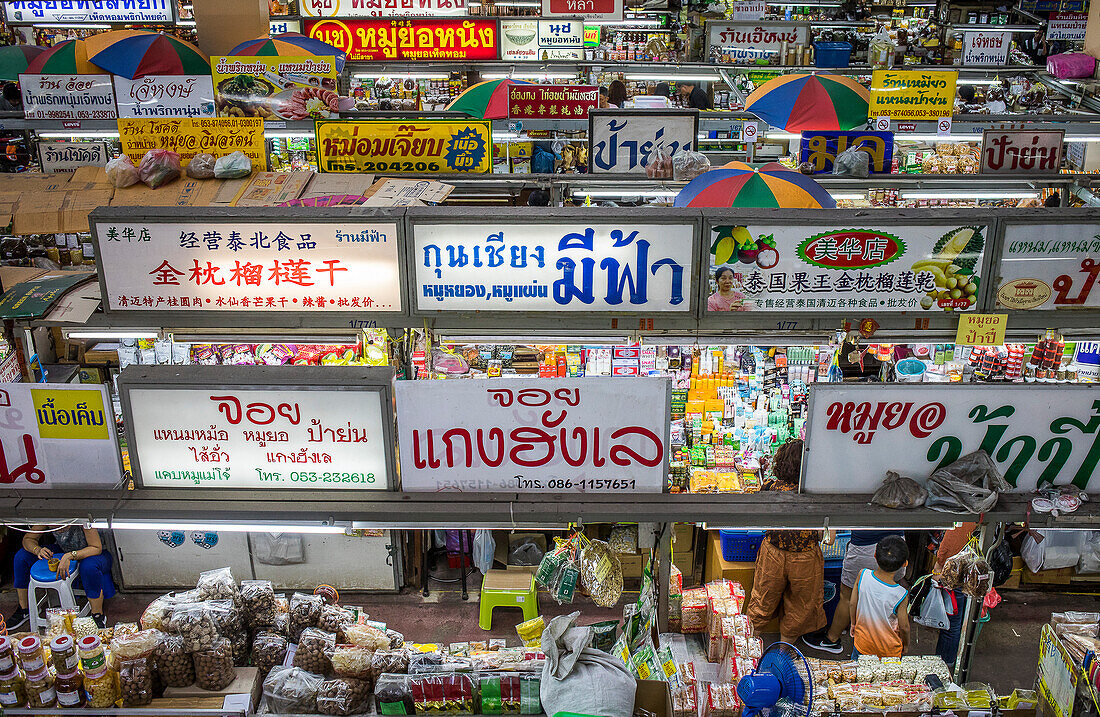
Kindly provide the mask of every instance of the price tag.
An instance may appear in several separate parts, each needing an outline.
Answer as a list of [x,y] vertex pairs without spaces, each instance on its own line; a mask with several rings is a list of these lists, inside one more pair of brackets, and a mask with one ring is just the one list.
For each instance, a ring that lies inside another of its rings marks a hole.
[[884,132],[890,130],[890,117],[886,116],[881,116],[876,119],[875,126],[876,131]]
[[758,134],[758,125],[754,122],[745,122],[743,128],[743,135],[746,143],[751,143],[756,141]]
[[951,135],[952,123],[952,117],[942,117],[937,120],[937,134],[940,136],[945,136],[949,137]]

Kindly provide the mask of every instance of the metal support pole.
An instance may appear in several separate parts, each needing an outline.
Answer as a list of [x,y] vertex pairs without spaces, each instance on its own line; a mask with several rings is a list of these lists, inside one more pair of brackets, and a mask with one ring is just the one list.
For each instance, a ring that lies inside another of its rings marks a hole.
[[[961,685],[966,683],[969,679],[969,674],[973,660],[973,649],[978,626],[978,619],[982,605],[982,601],[970,597],[967,601],[967,611],[961,634],[960,647],[957,655],[954,672],[956,683]],[[996,526],[986,523],[979,527],[979,552],[984,557],[991,546],[996,530]]]
[[658,630],[663,633],[668,631],[669,604],[669,588],[671,564],[671,540],[673,531],[671,523],[659,523],[658,538],[656,542],[656,574],[658,606]]

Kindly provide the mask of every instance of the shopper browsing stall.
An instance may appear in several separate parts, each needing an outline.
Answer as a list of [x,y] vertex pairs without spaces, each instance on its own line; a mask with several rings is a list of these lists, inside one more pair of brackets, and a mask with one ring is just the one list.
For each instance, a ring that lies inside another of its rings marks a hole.
[[876,568],[861,570],[851,594],[850,605],[852,620],[852,632],[854,644],[853,659],[862,654],[871,654],[881,657],[900,657],[908,648],[910,632],[907,611],[907,590],[896,582],[894,575],[908,563],[908,549],[903,538],[891,534],[880,540],[875,549]]
[[104,600],[114,596],[115,590],[111,574],[111,555],[103,549],[101,539],[97,530],[76,525],[53,527],[45,525],[35,525],[23,537],[22,546],[14,557],[14,581],[20,606],[6,622],[8,630],[14,630],[27,621],[29,614],[28,590],[31,568],[39,560],[58,559],[56,574],[58,579],[64,580],[75,567],[79,565],[79,577],[89,603],[93,619],[100,628],[106,628]]

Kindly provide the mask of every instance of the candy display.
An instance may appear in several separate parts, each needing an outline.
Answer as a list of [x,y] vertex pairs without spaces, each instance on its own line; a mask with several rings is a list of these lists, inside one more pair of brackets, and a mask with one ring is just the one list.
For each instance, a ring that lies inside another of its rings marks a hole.
[[898,658],[880,658],[873,656],[861,655],[858,660],[846,662],[810,659],[809,663],[817,695],[820,688],[821,705],[815,695],[814,714],[827,714],[837,711],[881,711],[885,710],[914,711],[928,710],[931,706],[932,695],[923,678],[933,674],[945,683],[950,682],[950,673],[942,659],[936,656],[905,656]]

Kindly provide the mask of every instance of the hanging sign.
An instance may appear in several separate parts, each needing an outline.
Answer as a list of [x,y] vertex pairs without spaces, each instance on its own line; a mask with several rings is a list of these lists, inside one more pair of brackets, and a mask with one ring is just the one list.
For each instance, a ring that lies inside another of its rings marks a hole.
[[1073,716],[1076,691],[1080,672],[1075,660],[1065,648],[1051,625],[1044,624],[1041,631],[1036,686],[1045,706],[1049,706],[1049,710],[1044,708],[1044,712],[1051,714],[1055,717],[1069,717]]
[[1075,223],[1068,221],[1046,223],[1005,223],[1004,247],[995,273],[1000,280],[996,295],[997,306],[1015,310],[1038,309],[1079,309],[1100,307],[1100,236],[1094,223]]
[[551,60],[564,59],[573,60],[582,59],[584,42],[584,22],[574,19],[546,20],[502,19],[500,25],[501,60]]
[[1006,65],[1012,41],[1013,32],[1007,31],[965,31],[963,41],[963,50],[962,65],[966,66],[979,65]]
[[985,385],[954,385],[949,392],[934,384],[815,384],[810,387],[810,407],[803,464],[803,491],[809,493],[874,493],[889,470],[922,481],[935,470],[979,449],[986,450],[1014,492],[1028,493],[1045,484],[1072,485],[1084,491],[1094,487],[1093,480],[1100,481],[1097,465],[1100,460],[1100,410],[1095,386],[1006,384],[992,391]]
[[427,62],[451,60],[498,60],[498,25],[496,19],[474,18],[410,18],[397,20],[384,19],[306,20],[306,34],[310,37],[327,43],[347,52],[347,60],[352,62],[393,61]]
[[1000,346],[1004,344],[1008,318],[1007,314],[963,314],[959,318],[955,343],[959,345],[972,346]]
[[92,219],[105,306],[110,311],[141,312],[145,311],[296,313],[350,312],[373,313],[402,311],[397,223],[350,219],[340,223],[300,222],[289,218],[283,221],[213,220],[200,222],[108,221]]
[[167,149],[179,153],[181,164],[185,168],[198,153],[212,154],[216,158],[240,151],[250,158],[254,171],[267,171],[267,161],[263,120],[259,118],[227,117],[193,119],[118,119],[119,139],[123,152],[137,165],[148,150],[155,149]]
[[420,311],[585,312],[689,312],[691,303],[694,229],[690,223],[619,222],[550,220],[537,223],[438,224],[417,222],[413,224],[416,306]]
[[175,366],[133,366],[118,377],[125,415],[130,459],[140,487],[209,488],[251,488],[305,490],[383,490],[390,486],[392,447],[389,428],[392,423],[388,386],[393,370],[376,368],[250,367],[204,366],[192,369]]
[[740,0],[735,0],[726,4],[726,18],[736,21],[741,21],[756,22],[761,20],[767,12],[767,3],[762,1]]
[[622,20],[624,16],[624,0],[542,0],[542,13],[543,17],[570,16],[593,20]]
[[983,131],[980,173],[1058,173],[1062,163],[1064,138],[1064,130],[1015,130],[987,129]]
[[1046,40],[1081,41],[1085,40],[1085,35],[1088,16],[1086,13],[1051,13],[1047,27]]
[[134,80],[118,76],[113,78],[119,118],[180,118],[213,117],[215,113],[215,99],[211,77],[204,75],[168,75],[156,76],[150,75]]
[[405,16],[428,16],[467,15],[466,0],[300,0],[299,5],[302,15],[306,17],[327,18],[380,17]]
[[799,45],[807,46],[809,35],[809,25],[805,23],[763,22],[707,22],[707,52],[709,58],[715,49],[720,48],[725,63],[740,60],[753,61],[757,59],[778,55],[785,47],[793,48]]
[[887,116],[894,120],[925,120],[953,116],[957,71],[874,70],[872,74],[870,93],[869,117]]
[[598,107],[599,92],[597,86],[569,85],[514,85],[509,88],[509,117],[513,119],[540,118],[587,118],[589,110]]
[[37,146],[43,173],[68,172],[83,166],[94,166],[103,167],[112,158],[105,142],[40,141]]
[[870,310],[890,312],[922,310],[967,311],[976,305],[988,226],[931,225],[858,225],[814,226],[782,224],[720,224],[717,219],[710,227],[710,294],[706,304],[709,312],[745,311]]
[[28,119],[64,119],[71,120],[94,119],[113,119],[117,117],[114,94],[110,75],[19,74],[19,81],[22,97],[24,117]]
[[666,479],[668,419],[671,393],[667,378],[592,377],[575,379],[511,379],[506,382],[456,381],[401,381],[396,384],[402,484],[404,491],[499,491],[519,493],[662,493]]
[[300,20],[277,19],[271,19],[269,22],[269,35],[273,35],[289,33],[301,33],[302,28]]
[[831,172],[836,156],[850,147],[859,147],[870,157],[870,172],[875,173],[891,173],[894,145],[894,137],[892,132],[866,131],[803,131],[801,135],[800,154],[800,162],[810,162],[814,167],[814,173]]
[[216,56],[211,58],[211,69],[218,117],[256,117],[275,120],[298,120],[325,119],[339,115],[339,100],[336,90],[336,62],[334,56],[250,56]]
[[0,488],[44,488],[74,485],[111,488],[120,481],[122,475],[111,402],[105,386],[25,383],[5,383],[0,390],[0,415],[4,416],[0,428]]
[[318,165],[321,172],[391,172],[445,174],[462,173],[485,173],[491,170],[491,125],[486,121],[432,120],[347,120],[341,121],[316,122],[315,129]]
[[125,3],[114,0],[6,0],[4,4],[7,22],[15,24],[63,23],[67,25],[122,23],[149,24],[173,23],[172,4],[169,0],[131,0]]
[[593,173],[607,172],[644,174],[646,167],[657,159],[659,149],[668,157],[680,151],[695,150],[698,127],[698,110],[678,111],[647,110],[641,111],[597,110],[589,113],[589,171]]

